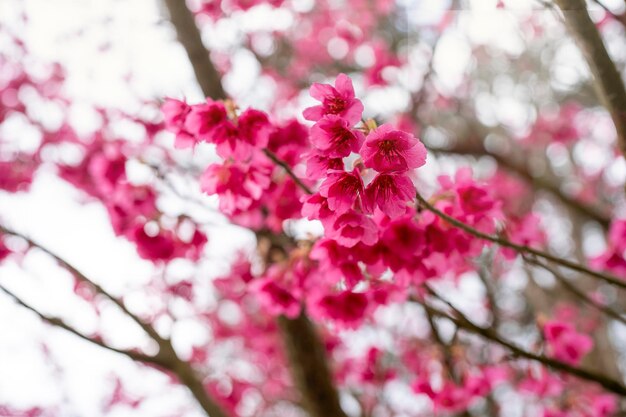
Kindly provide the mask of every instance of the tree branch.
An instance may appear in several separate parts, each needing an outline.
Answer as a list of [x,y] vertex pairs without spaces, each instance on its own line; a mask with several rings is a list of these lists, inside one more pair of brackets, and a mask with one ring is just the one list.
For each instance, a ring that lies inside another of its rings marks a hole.
[[[98,293],[110,300],[143,329],[159,346],[159,352],[154,358],[158,361],[152,362],[174,373],[183,385],[187,387],[207,414],[211,417],[228,417],[227,413],[210,397],[204,388],[200,378],[188,363],[179,358],[169,340],[164,338],[149,324],[127,309],[123,302],[109,293],[100,286],[91,280],[70,263],[44,246],[25,236],[0,224],[0,232],[22,238],[32,247],[36,247],[50,256],[82,282],[88,284]],[[20,300],[13,294],[2,288],[2,290],[23,306],[34,312],[45,321],[55,326],[63,328],[84,339],[96,343],[92,339],[74,330],[59,319],[46,317],[35,309]],[[127,351],[121,351],[102,344],[101,346],[133,358]],[[139,361],[143,358],[137,357]]]
[[488,151],[481,147],[463,147],[457,146],[452,148],[428,147],[430,151],[436,153],[465,155],[477,157],[486,156],[493,158],[499,166],[516,175],[531,185],[548,192],[557,198],[564,205],[571,208],[577,213],[585,217],[593,220],[597,222],[606,230],[610,224],[610,217],[595,206],[576,199],[565,194],[558,185],[541,177],[536,177],[532,175],[528,169],[520,164],[514,162],[508,158]]
[[34,313],[43,321],[51,326],[60,328],[90,343],[100,347],[126,356],[135,361],[155,365],[163,366],[163,359],[158,356],[150,356],[137,351],[127,350],[115,348],[106,344],[101,340],[91,337],[80,332],[69,325],[62,320],[58,318],[48,316],[42,313],[34,307],[28,304],[15,294],[0,284],[0,291],[4,293],[15,301],[17,304]]
[[425,309],[430,310],[431,314],[448,319],[458,327],[496,343],[512,352],[514,355],[541,363],[556,370],[564,372],[584,380],[597,383],[609,391],[618,394],[622,396],[626,396],[626,388],[623,384],[604,375],[573,366],[565,363],[542,355],[527,351],[511,342],[504,339],[491,329],[482,327],[477,325],[470,320],[459,310],[453,305],[439,296],[439,295],[427,286],[430,293],[448,305],[458,317],[453,316],[422,301],[418,301]]
[[566,278],[557,270],[546,264],[528,257],[523,258],[529,263],[544,269],[552,274],[562,287],[581,300],[600,312],[626,325],[626,319],[619,313],[610,307],[597,302],[583,291],[577,287]]
[[193,13],[188,8],[185,0],[163,0],[168,10],[170,20],[176,31],[178,40],[184,48],[191,63],[197,80],[205,96],[215,99],[226,99],[227,97],[222,85],[219,73],[211,61],[208,49],[204,47],[199,29],[197,27]]
[[88,285],[97,293],[103,296],[111,301],[146,332],[149,336],[159,344],[159,346],[167,342],[152,326],[144,321],[135,314],[130,311],[121,300],[111,294],[99,285],[93,281],[69,262],[46,247],[42,245],[25,235],[0,224],[0,232],[6,234],[18,237],[26,241],[30,247],[35,247],[42,251],[52,258],[64,268],[70,272],[76,279]]
[[617,131],[618,145],[622,153],[626,158],[626,90],[622,79],[614,63],[608,53],[598,30],[588,14],[584,0],[554,0],[563,13],[566,23],[580,47],[595,78],[596,87],[601,100],[613,119]]
[[334,386],[331,372],[329,368],[324,346],[315,329],[313,324],[303,312],[298,318],[290,319],[281,316],[278,321],[281,329],[295,384],[300,390],[307,410],[315,417],[347,417],[340,405],[338,393]]
[[460,229],[478,238],[495,243],[503,247],[509,248],[521,254],[533,255],[558,264],[572,270],[584,273],[590,276],[622,288],[626,289],[626,282],[618,277],[593,270],[575,262],[555,256],[543,251],[523,245],[517,244],[500,237],[490,235],[477,230],[466,224],[446,214],[439,210],[427,201],[418,193],[416,193],[418,201],[423,207],[432,212],[443,220]]
[[295,174],[288,164],[282,160],[274,153],[268,149],[263,149],[264,154],[277,165],[283,168],[286,172],[303,191],[310,195],[314,192],[298,177]]

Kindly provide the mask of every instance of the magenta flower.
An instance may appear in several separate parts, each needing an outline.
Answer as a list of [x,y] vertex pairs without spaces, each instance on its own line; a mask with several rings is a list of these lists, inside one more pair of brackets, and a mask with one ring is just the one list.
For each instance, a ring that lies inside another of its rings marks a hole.
[[174,144],[176,148],[185,148],[194,146],[197,142],[197,139],[186,129],[185,124],[187,117],[191,111],[191,107],[186,102],[168,98],[161,107],[165,124],[167,130],[175,133],[175,142]]
[[[312,195],[303,197],[301,212],[302,215],[310,220],[320,220],[325,225],[334,219],[334,212],[329,209],[327,199],[318,193]],[[332,224],[330,222],[329,228]]]
[[212,164],[205,171],[201,177],[200,184],[202,191],[210,195],[215,194],[219,195],[220,199],[219,204],[220,208],[225,214],[232,214],[239,210],[245,210],[249,208],[253,202],[259,200],[263,194],[263,192],[269,188],[271,181],[270,177],[271,173],[271,168],[260,164],[251,165],[247,167],[237,164],[226,162],[222,164]]
[[135,243],[139,256],[146,260],[157,261],[168,261],[176,257],[175,254],[176,247],[175,246],[174,237],[172,232],[166,230],[160,229],[158,234],[150,235],[146,232],[143,224],[138,224],[135,228],[128,233],[128,238]]
[[4,244],[4,239],[2,235],[0,233],[0,261],[2,260],[11,254],[11,250]]
[[320,186],[319,192],[322,196],[327,198],[328,207],[333,210],[338,214],[348,211],[354,204],[357,199],[363,192],[363,183],[362,179],[356,170],[349,173],[342,171],[336,171],[329,173],[327,178]]
[[392,270],[398,270],[405,266],[411,261],[422,254],[426,245],[426,234],[423,229],[419,227],[414,218],[415,213],[411,210],[410,214],[405,215],[397,218],[387,224],[381,236],[381,241],[388,249],[385,254],[388,263]]
[[271,125],[266,113],[253,109],[248,109],[242,112],[237,121],[239,145],[240,147],[244,148],[243,153],[247,154],[248,148],[246,147],[259,149],[267,147],[271,130]]
[[396,173],[381,173],[375,177],[373,181],[368,185],[365,191],[364,200],[365,207],[372,212],[377,207],[385,214],[392,218],[398,217],[406,212],[407,208],[407,203],[414,200],[416,189],[409,177],[404,174]]
[[228,120],[215,126],[210,135],[212,142],[217,145],[216,149],[219,156],[223,158],[228,158],[232,157],[236,160],[246,160],[252,156],[254,149],[260,149],[267,146],[271,127],[266,114],[260,111],[249,109],[240,114],[236,124]]
[[347,120],[335,115],[327,115],[318,121],[311,129],[311,141],[315,147],[321,151],[325,155],[331,158],[342,158],[347,156],[352,152],[358,152],[365,138],[362,132],[350,128],[350,124]]
[[587,354],[592,350],[593,344],[593,339],[587,335],[577,332],[571,324],[555,320],[545,323],[543,330],[548,345],[554,357],[559,360],[572,365],[576,365]]
[[278,316],[282,314],[290,318],[294,318],[298,316],[301,309],[300,302],[288,289],[276,282],[275,277],[271,276],[254,281],[249,290],[258,296],[261,303],[268,311],[270,314]]
[[213,101],[207,98],[207,103],[191,106],[189,113],[186,117],[184,124],[185,130],[200,140],[211,142],[215,141],[214,135],[219,127],[223,124],[228,122],[226,109],[223,103],[218,101]]
[[336,79],[334,87],[328,84],[314,83],[310,89],[310,95],[323,104],[307,108],[303,112],[304,118],[311,121],[317,121],[326,115],[336,115],[347,120],[352,127],[361,119],[364,108],[360,100],[356,99],[352,81],[346,74],[339,74]]
[[313,179],[325,178],[329,170],[342,170],[344,166],[343,162],[341,158],[334,158],[330,159],[321,154],[316,151],[311,151],[306,157],[306,177]]
[[310,306],[312,315],[321,319],[329,319],[344,328],[356,328],[364,320],[368,305],[368,300],[366,294],[347,291],[336,294],[328,294],[322,297]]
[[383,124],[369,134],[360,150],[365,166],[372,168],[379,172],[402,171],[421,167],[425,164],[427,152],[425,147],[419,140],[409,133],[397,130],[391,124]]
[[374,245],[378,239],[378,233],[376,224],[367,216],[353,210],[340,215],[335,221],[330,230],[327,230],[327,236],[336,240],[342,246],[351,248],[360,242],[369,246]]

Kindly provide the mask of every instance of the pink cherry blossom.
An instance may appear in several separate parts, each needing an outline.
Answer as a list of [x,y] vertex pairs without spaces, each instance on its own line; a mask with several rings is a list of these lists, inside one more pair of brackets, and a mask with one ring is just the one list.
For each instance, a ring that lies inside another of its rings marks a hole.
[[319,191],[320,195],[327,198],[328,207],[338,214],[349,210],[355,203],[363,193],[363,181],[356,169],[351,172],[335,171],[329,173],[327,178],[321,185]]
[[7,247],[4,241],[4,237],[1,233],[0,236],[0,262],[11,254],[11,250]]
[[186,120],[192,109],[186,102],[170,98],[167,98],[161,108],[163,115],[166,128],[175,134],[175,148],[184,148],[191,147],[197,143],[197,137],[186,129]]
[[295,318],[300,312],[300,303],[289,290],[283,287],[272,278],[268,277],[254,282],[250,289],[257,294],[261,302],[271,314],[278,315],[283,314],[288,317]]
[[409,177],[404,174],[392,173],[381,173],[374,178],[370,184],[368,184],[365,190],[364,201],[365,206],[371,211],[377,208],[390,217],[394,218],[404,214],[407,210],[407,205],[410,201],[414,201],[416,189]]
[[324,319],[329,320],[344,328],[355,328],[364,319],[368,304],[367,296],[362,293],[358,293],[350,291],[344,291],[339,293],[325,295],[313,302],[310,308],[312,316]]
[[317,122],[311,129],[311,143],[325,155],[331,158],[341,158],[347,156],[352,152],[358,152],[364,140],[364,134],[358,130],[351,129],[348,121],[336,115],[331,114],[324,117]]
[[129,236],[132,241],[136,244],[138,253],[142,258],[155,261],[167,261],[174,258],[176,249],[173,236],[170,231],[160,230],[155,235],[150,235],[145,231],[145,226],[140,224],[136,226]]
[[302,215],[310,220],[319,220],[326,226],[331,228],[335,218],[334,211],[329,208],[327,199],[318,193],[312,194],[314,195],[304,197],[301,213]]
[[325,156],[318,151],[314,151],[307,154],[306,165],[306,176],[312,179],[320,179],[325,177],[329,171],[334,171],[343,170],[344,165],[342,159],[338,158],[329,158]]
[[363,160],[366,167],[372,168],[379,172],[401,171],[401,172],[420,167],[424,165],[426,161],[426,147],[416,138],[410,134],[396,129],[390,124],[384,124],[371,132],[367,137],[360,151]]
[[353,247],[360,242],[366,245],[374,245],[378,239],[378,231],[375,223],[367,216],[353,210],[345,213],[337,217],[331,229],[327,232],[327,236],[336,240],[340,245],[348,247]]
[[362,271],[358,263],[361,260],[355,257],[362,253],[340,245],[335,239],[325,238],[317,241],[311,251],[310,255],[311,259],[319,261],[319,267],[325,282],[333,285],[342,282],[346,284],[348,288],[352,288],[362,280],[363,276]]
[[577,364],[586,354],[590,352],[593,346],[593,339],[587,335],[577,332],[571,324],[553,320],[545,323],[543,327],[543,331],[547,342],[553,355],[557,359],[570,364]]
[[[189,133],[193,135],[199,140],[210,142],[214,142],[218,131],[223,125],[228,123],[226,108],[222,102],[207,99],[207,103],[191,106],[185,118],[184,127]],[[169,110],[169,106],[162,111]]]
[[28,190],[32,182],[35,171],[35,164],[26,160],[19,160],[15,161],[0,161],[0,190],[11,192],[26,191]]
[[326,115],[336,115],[348,121],[351,126],[355,125],[361,118],[363,110],[363,105],[360,100],[355,98],[355,94],[351,79],[346,74],[339,74],[336,79],[334,87],[328,84],[324,84],[314,83],[310,89],[310,95],[323,104],[311,107],[304,110],[303,115],[306,120],[317,121]]
[[245,210],[249,208],[253,202],[260,199],[264,190],[268,188],[271,181],[270,179],[271,169],[265,165],[261,164],[251,165],[247,167],[227,162],[223,164],[214,164],[208,167],[201,178],[201,189],[208,194],[216,194],[220,196],[220,209],[226,213],[231,214],[238,210]]

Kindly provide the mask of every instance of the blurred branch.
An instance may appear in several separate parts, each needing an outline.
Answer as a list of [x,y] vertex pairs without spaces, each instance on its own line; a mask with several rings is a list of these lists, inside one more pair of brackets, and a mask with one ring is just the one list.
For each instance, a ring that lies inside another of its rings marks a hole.
[[291,168],[287,163],[283,161],[274,153],[268,149],[263,149],[264,154],[277,165],[283,168],[286,172],[301,189],[310,195],[314,192],[298,177],[295,174]]
[[319,417],[347,417],[340,405],[338,392],[334,387],[331,373],[326,356],[325,348],[312,323],[303,312],[298,318],[290,319],[283,317],[279,317],[279,324],[281,329],[293,375],[296,384],[300,390],[305,404],[312,416]]
[[[227,413],[210,397],[204,388],[201,379],[195,372],[188,363],[178,357],[172,345],[170,340],[164,338],[149,324],[130,311],[120,299],[116,298],[86,276],[70,263],[44,246],[22,234],[0,225],[0,233],[16,236],[26,241],[30,247],[35,247],[47,254],[79,280],[89,285],[93,290],[111,301],[142,328],[159,347],[159,352],[154,358],[158,358],[158,362],[152,362],[174,373],[182,383],[189,389],[206,413],[212,417],[228,417]],[[58,319],[45,317],[33,308],[22,302],[14,295],[3,289],[4,292],[10,295],[19,303],[37,314],[48,323],[61,327],[87,340],[91,340],[78,332],[72,330]]]
[[485,289],[487,300],[492,317],[491,325],[494,329],[498,329],[500,325],[501,319],[500,315],[500,310],[497,304],[496,290],[495,286],[496,284],[491,282],[489,277],[487,276],[486,265],[490,265],[493,263],[478,265],[478,269],[477,274]]
[[0,290],[14,300],[17,304],[34,313],[43,321],[51,326],[60,328],[86,341],[103,348],[126,356],[133,360],[149,364],[163,366],[163,360],[158,356],[152,356],[141,353],[137,351],[127,350],[115,348],[106,344],[102,340],[84,334],[75,329],[58,318],[48,316],[42,313],[34,307],[28,304],[12,292],[0,284]]
[[609,391],[613,392],[622,396],[626,396],[626,387],[622,383],[604,375],[573,366],[551,358],[525,350],[511,342],[504,339],[496,332],[490,328],[482,327],[474,323],[465,316],[461,311],[448,301],[444,299],[429,287],[425,286],[432,295],[440,300],[453,310],[454,315],[445,312],[422,301],[418,301],[425,309],[429,310],[431,314],[448,319],[458,327],[496,343],[512,352],[516,356],[542,363],[543,364],[558,371],[561,371],[585,380],[597,383]]
[[626,319],[621,314],[610,307],[601,304],[593,299],[580,289],[578,288],[554,268],[542,262],[526,257],[523,258],[529,263],[544,269],[552,274],[562,287],[585,303],[606,315],[626,325]]
[[523,245],[517,244],[503,238],[484,233],[442,212],[427,201],[418,193],[416,193],[417,199],[422,206],[450,224],[478,238],[495,243],[503,247],[509,248],[521,254],[533,255],[558,264],[572,270],[580,272],[614,285],[618,287],[626,289],[626,282],[615,276],[590,269],[583,265],[563,258],[558,257],[537,249]]
[[516,175],[531,185],[535,187],[548,192],[557,198],[561,203],[587,218],[591,219],[599,223],[605,230],[609,228],[610,220],[608,215],[594,205],[589,204],[567,195],[562,191],[558,185],[549,180],[542,177],[535,177],[531,173],[523,164],[515,162],[511,159],[495,153],[487,151],[481,144],[469,146],[456,146],[448,148],[436,147],[427,147],[431,152],[445,154],[454,154],[477,157],[488,156],[492,158],[497,162],[499,166]]
[[584,0],[554,0],[563,13],[567,25],[577,41],[583,53],[594,76],[598,93],[606,108],[610,113],[616,128],[619,148],[626,158],[626,90],[622,79],[614,63],[608,53],[598,30],[588,14]]
[[42,251],[52,258],[75,277],[78,280],[88,285],[97,293],[112,301],[121,310],[145,331],[148,335],[160,345],[166,342],[151,325],[147,323],[129,310],[122,301],[105,290],[99,285],[93,281],[69,262],[52,251],[23,234],[8,228],[0,224],[0,232],[6,234],[18,237],[26,241],[30,247],[34,247]]
[[176,31],[178,40],[185,50],[192,65],[197,80],[205,96],[215,99],[226,99],[227,97],[222,85],[220,75],[211,60],[209,51],[203,44],[200,31],[196,24],[194,16],[188,7],[185,0],[163,0],[169,12],[170,20]]
[[592,0],[595,4],[599,5],[604,11],[614,19],[621,24],[626,27],[626,14],[619,14],[619,15],[614,12],[602,2],[599,0]]
[[430,310],[426,309],[426,317],[430,327],[432,336],[434,340],[440,348],[442,352],[443,360],[443,365],[449,376],[455,383],[459,383],[459,379],[454,371],[454,366],[453,357],[452,353],[451,346],[443,340],[435,322],[433,315]]

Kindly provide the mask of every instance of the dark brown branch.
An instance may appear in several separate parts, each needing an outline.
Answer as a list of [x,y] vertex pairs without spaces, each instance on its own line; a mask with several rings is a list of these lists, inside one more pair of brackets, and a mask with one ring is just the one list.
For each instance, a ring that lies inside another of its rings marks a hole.
[[543,364],[555,370],[564,372],[584,380],[597,383],[607,390],[622,396],[626,396],[626,388],[623,384],[604,375],[573,366],[545,356],[528,351],[503,338],[490,328],[485,328],[477,325],[470,320],[461,312],[449,302],[440,297],[434,291],[429,290],[433,295],[441,300],[449,306],[454,312],[456,317],[423,302],[419,302],[426,309],[430,310],[431,314],[448,319],[458,327],[475,334],[506,348],[516,356],[535,361]]
[[580,47],[594,76],[599,96],[612,118],[616,128],[618,140],[618,145],[622,153],[626,158],[626,90],[622,79],[614,63],[608,53],[598,30],[588,14],[584,0],[554,0],[563,13],[566,23]]
[[426,309],[426,317],[430,327],[432,336],[435,341],[440,348],[442,352],[443,360],[443,364],[446,371],[451,379],[457,383],[459,382],[458,378],[454,371],[454,365],[453,358],[450,346],[443,340],[440,334],[434,319],[433,315],[430,310]]
[[489,278],[486,273],[484,266],[479,266],[479,270],[477,272],[479,278],[484,286],[487,300],[492,317],[492,322],[491,324],[494,329],[498,329],[501,321],[500,310],[497,304],[496,289],[494,286],[495,284],[491,282]]
[[614,285],[626,289],[626,281],[615,276],[592,270],[578,263],[561,258],[540,250],[523,245],[516,244],[503,238],[487,234],[475,229],[468,225],[446,214],[439,210],[427,201],[417,192],[417,199],[422,206],[432,212],[443,220],[460,229],[478,238],[495,243],[503,247],[509,248],[521,254],[531,255],[539,257],[555,263],[575,271],[580,272]]
[[312,323],[305,314],[301,314],[298,318],[290,319],[283,317],[279,318],[279,324],[281,328],[295,384],[300,390],[307,410],[315,417],[348,417],[340,406],[339,397],[332,380],[332,375],[327,362],[325,348]]
[[197,80],[205,96],[218,100],[227,98],[221,82],[221,78],[219,73],[211,61],[208,49],[203,45],[200,32],[196,24],[193,13],[189,9],[185,0],[163,0],[169,12],[170,20],[176,31],[178,40],[185,50],[192,65]]

